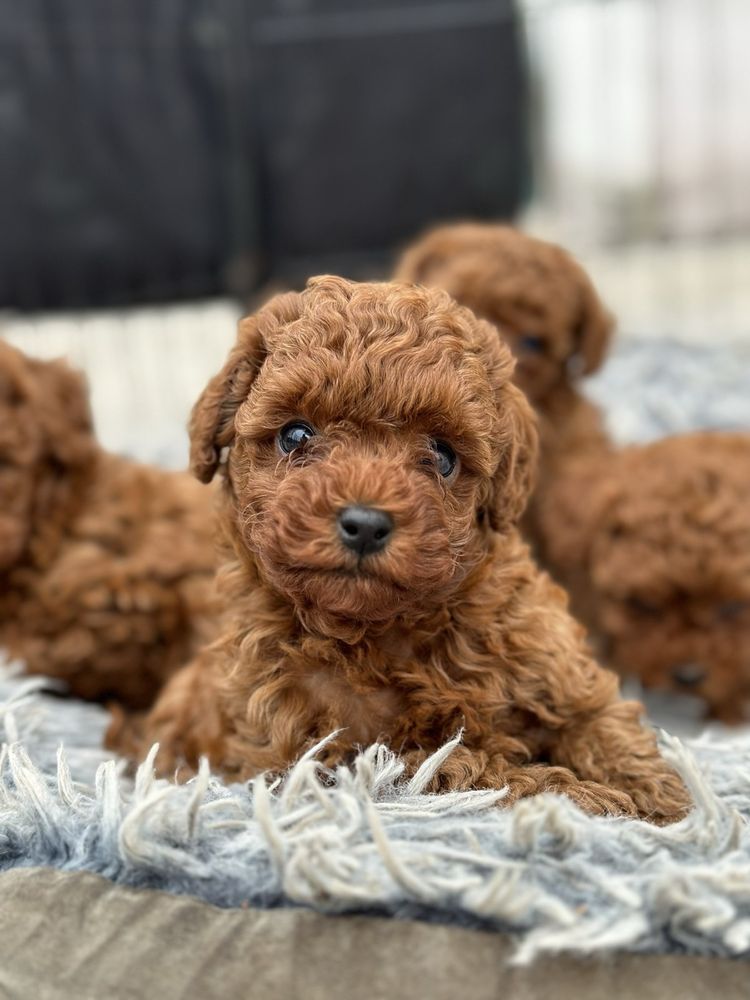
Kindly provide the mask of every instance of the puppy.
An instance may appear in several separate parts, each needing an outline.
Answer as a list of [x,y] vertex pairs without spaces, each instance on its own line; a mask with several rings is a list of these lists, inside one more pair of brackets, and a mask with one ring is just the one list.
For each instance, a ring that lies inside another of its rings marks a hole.
[[646,687],[695,694],[704,699],[709,716],[730,723],[746,721],[750,704],[750,436],[742,434],[704,432],[664,439],[653,444],[626,448],[605,465],[585,459],[573,464],[539,502],[539,524],[547,562],[572,595],[574,608],[599,638],[607,658],[624,673],[635,673]]
[[132,708],[147,708],[169,674],[189,657],[209,635],[215,561],[210,492],[187,475],[158,471],[105,453],[95,442],[84,379],[64,363],[33,360],[0,340],[0,646],[24,662],[28,671],[62,678],[74,694],[89,699],[114,698]]
[[586,653],[581,628],[568,616],[564,594],[532,561],[516,527],[532,485],[536,437],[531,410],[513,381],[512,357],[491,328],[440,290],[393,284],[358,284],[331,276],[312,279],[303,293],[280,295],[240,325],[236,346],[195,406],[191,420],[192,469],[206,483],[220,470],[224,564],[218,576],[223,608],[220,638],[171,680],[144,725],[143,746],[159,740],[164,770],[204,754],[227,775],[243,779],[265,770],[281,772],[316,742],[334,732],[321,755],[330,766],[347,761],[358,746],[382,739],[403,755],[411,772],[460,729],[464,741],[433,776],[433,789],[508,788],[508,800],[546,790],[566,793],[592,813],[639,815],[663,823],[681,818],[689,804],[683,784],[658,754],[653,734],[641,726],[641,706],[619,700],[616,677],[600,668]]

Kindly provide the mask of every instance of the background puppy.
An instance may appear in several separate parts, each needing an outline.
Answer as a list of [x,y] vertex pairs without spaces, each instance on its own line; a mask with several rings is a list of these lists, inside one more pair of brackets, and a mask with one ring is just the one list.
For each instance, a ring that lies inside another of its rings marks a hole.
[[225,608],[220,638],[169,683],[145,725],[144,743],[161,742],[164,769],[203,753],[230,775],[245,778],[265,769],[282,771],[315,742],[337,730],[322,755],[329,765],[347,760],[357,746],[382,738],[403,755],[412,771],[460,728],[464,745],[444,761],[433,780],[434,788],[509,787],[508,800],[543,790],[563,791],[593,812],[636,814],[665,822],[682,816],[688,803],[683,785],[658,754],[653,735],[640,725],[640,705],[619,701],[616,679],[587,656],[580,627],[567,615],[564,595],[532,562],[516,528],[531,487],[536,438],[530,408],[512,380],[513,362],[493,330],[439,290],[392,284],[359,284],[325,276],[311,280],[305,293],[279,296],[241,324],[237,342],[222,371],[210,382],[194,409],[191,426],[193,471],[205,482],[221,469],[225,564],[218,579]]
[[23,661],[29,671],[62,678],[77,696],[101,699],[113,696],[130,707],[147,707],[166,677],[193,652],[206,633],[203,616],[209,614],[214,564],[211,492],[184,474],[166,473],[104,453],[95,442],[84,379],[62,362],[37,362],[0,340],[0,646]]
[[636,674],[647,687],[700,694],[711,716],[729,723],[745,720],[750,703],[750,436],[715,432],[690,434],[624,450],[605,466],[585,459],[572,465],[539,502],[539,519],[545,558],[557,576],[568,585],[576,611],[600,638],[608,659],[622,671]]

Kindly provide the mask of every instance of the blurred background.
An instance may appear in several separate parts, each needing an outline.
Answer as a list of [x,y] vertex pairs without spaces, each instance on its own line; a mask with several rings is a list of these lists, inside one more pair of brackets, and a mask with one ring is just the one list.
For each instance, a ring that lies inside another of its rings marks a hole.
[[561,242],[581,258],[619,319],[620,345],[590,392],[607,404],[615,433],[624,440],[700,425],[750,425],[750,4],[745,0],[149,0],[0,1],[0,335],[41,357],[65,354],[89,373],[99,434],[109,448],[177,466],[185,463],[184,423],[189,406],[227,351],[238,313],[270,289],[302,284],[308,274],[332,270],[354,277],[386,276],[398,249],[430,223],[463,218],[513,220],[535,234]]

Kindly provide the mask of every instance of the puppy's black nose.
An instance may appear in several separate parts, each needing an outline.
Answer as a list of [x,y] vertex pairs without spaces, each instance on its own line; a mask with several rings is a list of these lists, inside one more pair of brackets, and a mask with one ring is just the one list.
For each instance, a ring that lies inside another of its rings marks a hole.
[[686,687],[693,687],[698,685],[706,678],[707,672],[706,668],[701,664],[697,662],[690,661],[675,665],[670,672],[673,680],[680,685]]
[[351,506],[340,510],[337,521],[339,535],[344,545],[362,556],[378,552],[386,546],[393,531],[393,520],[387,512],[373,508],[362,506]]

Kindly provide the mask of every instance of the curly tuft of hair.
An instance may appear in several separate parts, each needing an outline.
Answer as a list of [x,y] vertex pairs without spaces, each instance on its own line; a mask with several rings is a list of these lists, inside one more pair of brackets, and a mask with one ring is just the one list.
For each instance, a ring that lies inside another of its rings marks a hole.
[[402,754],[411,772],[460,728],[464,741],[433,776],[433,790],[508,787],[506,802],[541,791],[565,793],[592,812],[669,822],[684,816],[689,800],[681,780],[659,755],[653,733],[642,725],[640,705],[619,700],[617,679],[589,657],[581,628],[567,613],[565,594],[533,562],[517,528],[533,484],[537,435],[532,410],[513,380],[513,357],[490,326],[442,291],[395,283],[357,283],[325,275],[310,280],[304,292],[280,295],[240,324],[237,343],[194,407],[191,423],[192,470],[205,483],[218,473],[222,484],[219,512],[223,560],[216,579],[223,605],[219,636],[169,682],[142,726],[134,751],[159,741],[161,770],[196,766],[200,754],[229,776],[244,779],[266,770],[281,772],[320,739],[336,733],[321,752],[326,765],[347,762],[358,746],[382,739]]

